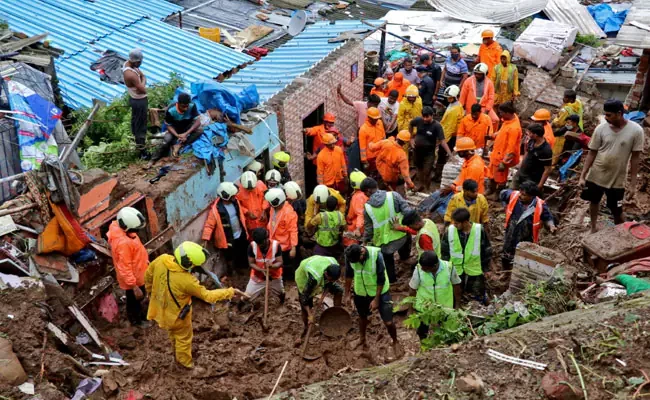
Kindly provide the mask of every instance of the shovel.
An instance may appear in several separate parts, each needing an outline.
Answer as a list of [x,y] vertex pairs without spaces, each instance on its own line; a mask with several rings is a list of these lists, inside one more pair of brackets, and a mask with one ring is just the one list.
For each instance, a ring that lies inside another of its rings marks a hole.
[[[309,361],[313,361],[318,359],[322,357],[322,354],[316,355],[306,355],[306,351],[311,334],[314,323],[310,322],[308,326],[308,330],[301,351],[301,357],[305,360]],[[318,306],[319,307],[322,305],[326,292],[324,289],[323,293],[319,299]]]

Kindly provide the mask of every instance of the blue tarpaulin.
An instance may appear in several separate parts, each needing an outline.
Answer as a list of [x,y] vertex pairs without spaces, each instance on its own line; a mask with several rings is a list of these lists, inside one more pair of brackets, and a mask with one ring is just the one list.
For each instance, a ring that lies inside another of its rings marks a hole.
[[194,102],[197,106],[200,113],[204,112],[211,108],[216,108],[223,112],[232,122],[241,123],[240,114],[258,105],[259,101],[259,95],[255,85],[248,86],[238,94],[228,89],[223,85],[217,82],[210,80],[196,82],[191,84],[191,90]]
[[194,155],[198,158],[210,161],[213,159],[222,160],[225,158],[224,150],[228,143],[228,138],[227,127],[225,123],[213,123],[204,128],[204,131],[200,138],[190,145]]
[[625,21],[628,11],[628,10],[619,11],[619,12],[614,11],[609,4],[600,4],[596,5],[587,6],[589,12],[602,30],[606,33],[618,32]]

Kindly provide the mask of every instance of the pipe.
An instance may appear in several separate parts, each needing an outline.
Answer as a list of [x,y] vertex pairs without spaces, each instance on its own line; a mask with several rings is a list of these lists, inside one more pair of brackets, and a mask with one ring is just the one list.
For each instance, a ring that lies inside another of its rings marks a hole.
[[79,144],[85,135],[87,130],[90,126],[95,115],[101,106],[101,102],[97,102],[94,106],[83,125],[69,146],[65,148],[60,158],[61,162],[65,163],[69,157]]
[[34,208],[38,208],[36,203],[29,203],[31,204],[24,205],[16,208],[10,209],[1,209],[0,212],[0,216],[3,216],[8,215],[27,210]]
[[383,73],[384,63],[385,54],[386,38],[386,32],[382,30],[381,36],[380,47],[378,63],[379,67],[378,70],[377,77],[382,77]]
[[231,25],[218,21],[217,21],[207,18],[194,14],[186,14],[186,17],[187,16],[198,19],[199,20],[217,25],[221,27],[227,28],[232,30],[241,31],[242,29],[235,26]]
[[179,28],[182,29],[182,12],[180,11],[178,12],[179,24]]
[[388,34],[415,46],[428,51],[434,54],[444,57],[446,57],[447,56],[443,54],[432,49],[412,41],[396,34],[388,31],[384,28],[373,25],[363,20],[361,20],[362,23],[369,26],[374,28],[384,33]]

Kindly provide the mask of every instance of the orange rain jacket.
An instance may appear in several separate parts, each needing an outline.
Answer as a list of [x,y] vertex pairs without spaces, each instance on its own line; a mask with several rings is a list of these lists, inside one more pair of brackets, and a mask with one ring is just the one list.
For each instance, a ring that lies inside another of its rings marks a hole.
[[552,126],[550,122],[547,122],[543,124],[544,132],[544,137],[551,147],[552,149],[554,145],[556,140],[556,139],[553,132]]
[[375,143],[371,143],[369,147],[372,150],[377,152],[376,163],[377,169],[383,180],[389,184],[395,184],[401,175],[410,188],[415,187],[410,177],[408,160],[403,147],[398,144],[393,136]]
[[149,264],[149,260],[148,253],[137,234],[133,234],[133,237],[126,233],[119,225],[118,221],[114,221],[110,224],[107,236],[108,242],[111,248],[111,252],[118,282],[121,289],[128,290],[145,285],[144,276]]
[[369,159],[371,160],[376,158],[377,152],[368,148],[369,144],[385,139],[386,135],[382,120],[378,120],[374,126],[369,122],[369,118],[367,118],[365,123],[359,128],[359,142],[361,161],[366,163]]
[[485,44],[481,44],[479,49],[478,56],[481,63],[485,63],[488,67],[488,77],[490,80],[494,80],[495,74],[495,66],[500,63],[500,58],[502,54],[503,50],[499,43],[497,41],[493,41],[492,45],[486,46]]
[[[270,207],[270,205],[264,198],[264,194],[267,189],[266,185],[261,181],[257,181],[256,187],[251,190],[248,190],[240,186],[236,198],[239,202],[241,210],[244,215],[246,228],[250,232],[256,228],[265,228],[267,224],[267,211]],[[252,219],[247,216],[247,212],[251,212],[255,215],[256,219]]]
[[401,102],[407,89],[412,83],[408,80],[403,78],[403,74],[399,72],[394,74],[393,80],[390,81],[387,86],[386,93],[389,94],[393,90],[397,90],[399,94],[398,98],[398,102]]
[[477,148],[483,148],[485,145],[485,136],[492,136],[492,121],[488,115],[481,113],[478,120],[476,121],[472,118],[471,114],[466,115],[461,121],[457,131],[457,135],[459,138],[465,136],[470,137],[474,142]]
[[[350,206],[346,217],[347,227],[346,231],[351,233],[358,229],[363,237],[364,227],[364,207],[369,198],[360,190],[355,190],[350,201]],[[359,243],[358,241],[344,236],[343,239],[343,245],[346,246]]]
[[[492,80],[485,78],[484,89],[483,95],[479,103],[482,108],[482,112],[487,114],[491,120],[493,125],[493,129],[496,130],[498,126],[499,119],[493,108],[494,107],[495,93],[494,86]],[[476,88],[476,78],[471,75],[463,84],[459,100],[465,109],[466,114],[471,114],[471,106],[477,103]]]
[[462,191],[462,186],[465,180],[470,179],[475,180],[478,184],[478,193],[483,194],[485,189],[484,184],[484,180],[487,172],[487,168],[481,156],[475,153],[469,160],[465,160],[462,165],[460,174],[454,182],[456,192],[457,191]]
[[298,217],[291,204],[285,201],[285,202],[280,209],[271,208],[269,222],[267,228],[269,232],[270,239],[277,241],[280,245],[283,251],[287,251],[298,245]]
[[[228,244],[222,221],[218,209],[218,204],[221,200],[221,198],[217,198],[213,204],[208,214],[202,233],[202,240],[210,240],[214,232],[214,243],[216,248],[221,249],[228,249]],[[242,224],[243,234],[248,235],[248,233],[245,222],[245,217],[240,203],[238,206],[240,223]],[[238,201],[235,197],[235,202],[239,203]]]
[[[509,121],[503,121],[501,128],[496,134],[496,138],[494,143],[493,150],[490,155],[490,165],[495,166],[502,162],[508,166],[512,166],[519,163],[520,153],[520,145],[522,136],[522,132],[519,119],[516,114],[513,119]],[[508,160],[505,158],[508,154],[512,154],[515,156]]]
[[328,133],[332,134],[341,141],[341,147],[342,145],[342,136],[340,132],[335,128],[329,131],[325,129],[324,124],[322,124],[306,129],[306,136],[313,136],[312,153],[316,153],[324,146],[322,140],[323,136]]
[[324,147],[319,153],[317,157],[317,180],[319,184],[323,184],[327,186],[332,186],[343,181],[347,175],[347,166],[343,150],[337,146],[330,150],[328,147]]
[[388,97],[388,93],[385,89],[383,90],[378,89],[375,87],[373,87],[370,92],[370,95],[375,94],[380,97]]

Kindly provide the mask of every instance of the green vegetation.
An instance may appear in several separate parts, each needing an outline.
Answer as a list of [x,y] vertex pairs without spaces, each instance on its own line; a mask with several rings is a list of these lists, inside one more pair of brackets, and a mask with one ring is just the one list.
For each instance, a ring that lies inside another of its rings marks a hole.
[[9,27],[9,26],[6,20],[0,19],[0,30],[8,29]]
[[585,35],[578,33],[575,40],[575,43],[579,43],[590,47],[599,47],[603,44],[599,37],[593,34],[589,34]]
[[500,34],[502,36],[513,41],[517,39],[521,34],[530,24],[533,20],[533,17],[527,17],[517,23],[504,28],[502,30]]
[[[82,147],[83,151],[82,161],[87,168],[101,168],[112,173],[137,161],[139,155],[136,149],[134,138],[130,127],[131,113],[128,101],[128,95],[124,94],[123,96],[115,100],[109,105],[99,109],[84,139]],[[148,87],[148,93],[149,108],[165,108],[174,96],[175,91],[178,87],[182,87],[184,83],[179,74],[172,74],[169,81]],[[73,126],[72,132],[77,132],[86,119],[90,112],[90,108],[84,108],[73,112],[73,117],[76,122]]]

